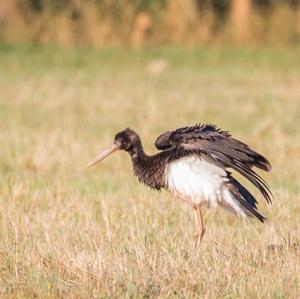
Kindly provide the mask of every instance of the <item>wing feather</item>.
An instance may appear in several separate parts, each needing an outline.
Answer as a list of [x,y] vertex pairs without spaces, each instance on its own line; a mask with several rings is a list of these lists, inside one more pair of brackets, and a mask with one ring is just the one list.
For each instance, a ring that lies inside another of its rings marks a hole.
[[176,158],[195,153],[201,156],[203,155],[208,156],[220,163],[225,167],[234,169],[251,182],[262,194],[268,203],[271,203],[272,194],[267,184],[252,168],[256,167],[265,171],[271,171],[271,166],[268,160],[260,154],[254,151],[246,144],[234,138],[232,138],[229,132],[221,130],[212,124],[198,124],[194,126],[181,128],[174,131],[169,131],[160,135],[155,142],[155,146],[160,150],[169,150],[173,149],[174,157]]

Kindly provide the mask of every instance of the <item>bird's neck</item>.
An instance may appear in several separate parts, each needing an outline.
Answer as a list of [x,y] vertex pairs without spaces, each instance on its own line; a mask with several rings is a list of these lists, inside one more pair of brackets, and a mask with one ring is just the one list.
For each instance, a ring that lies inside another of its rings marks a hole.
[[165,185],[164,170],[165,172],[165,164],[162,158],[160,158],[159,154],[155,155],[148,155],[145,153],[141,142],[138,142],[133,148],[128,151],[130,155],[132,160],[134,173],[137,177],[140,182],[154,189],[162,189]]
[[134,144],[128,151],[132,159],[133,163],[138,161],[141,162],[145,160],[149,157],[144,151],[142,143],[140,140],[139,140],[134,143]]

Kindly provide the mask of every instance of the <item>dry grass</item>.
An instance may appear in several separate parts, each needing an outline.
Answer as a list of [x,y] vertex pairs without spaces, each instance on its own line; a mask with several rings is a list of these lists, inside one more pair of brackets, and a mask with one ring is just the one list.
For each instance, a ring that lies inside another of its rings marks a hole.
[[[237,49],[231,48],[187,50],[165,49],[132,51],[126,50],[61,50],[54,48],[8,47],[2,46],[0,58],[0,172],[0,296],[7,298],[99,298],[103,297],[150,298],[198,297],[205,298],[300,298],[300,250],[296,243],[300,241],[299,161],[300,70],[299,49]],[[271,159],[274,171],[266,177],[275,195],[274,205],[268,206],[260,199],[260,208],[269,220],[265,225],[252,221],[236,219],[223,210],[207,211],[205,215],[208,229],[199,255],[192,256],[193,217],[190,209],[165,192],[157,193],[139,185],[132,175],[130,160],[125,153],[117,153],[98,168],[87,171],[86,164],[102,148],[109,144],[117,131],[129,126],[141,133],[147,152],[154,152],[152,142],[161,131],[198,122],[213,122],[245,141]],[[164,62],[164,68],[151,72],[149,66],[157,61]]]

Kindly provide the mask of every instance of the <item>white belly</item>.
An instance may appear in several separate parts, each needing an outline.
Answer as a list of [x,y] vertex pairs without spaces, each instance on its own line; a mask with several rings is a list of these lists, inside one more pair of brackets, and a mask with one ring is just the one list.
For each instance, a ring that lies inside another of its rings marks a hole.
[[167,186],[169,190],[188,202],[193,205],[198,205],[204,202],[207,207],[215,207],[223,200],[223,188],[224,184],[227,180],[227,174],[223,166],[217,164],[212,160],[204,159],[200,158],[196,155],[186,156],[172,162],[167,165],[165,173]]

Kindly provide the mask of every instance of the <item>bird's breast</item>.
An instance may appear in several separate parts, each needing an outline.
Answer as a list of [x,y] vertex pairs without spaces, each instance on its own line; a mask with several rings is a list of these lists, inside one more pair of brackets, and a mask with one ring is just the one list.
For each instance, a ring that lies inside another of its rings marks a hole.
[[165,170],[165,177],[167,189],[192,205],[197,205],[204,201],[208,207],[216,207],[218,203],[222,198],[222,190],[224,183],[227,181],[225,168],[208,158],[203,158],[196,155],[190,155],[192,156],[183,157],[167,164]]
[[148,186],[153,189],[160,190],[160,189],[165,187],[165,179],[164,175],[165,171],[165,162],[166,161],[157,159],[155,160],[151,157],[149,157],[149,158],[142,161],[142,162],[138,160],[134,159],[133,160],[133,168],[135,176],[137,176],[138,180],[142,183]]

